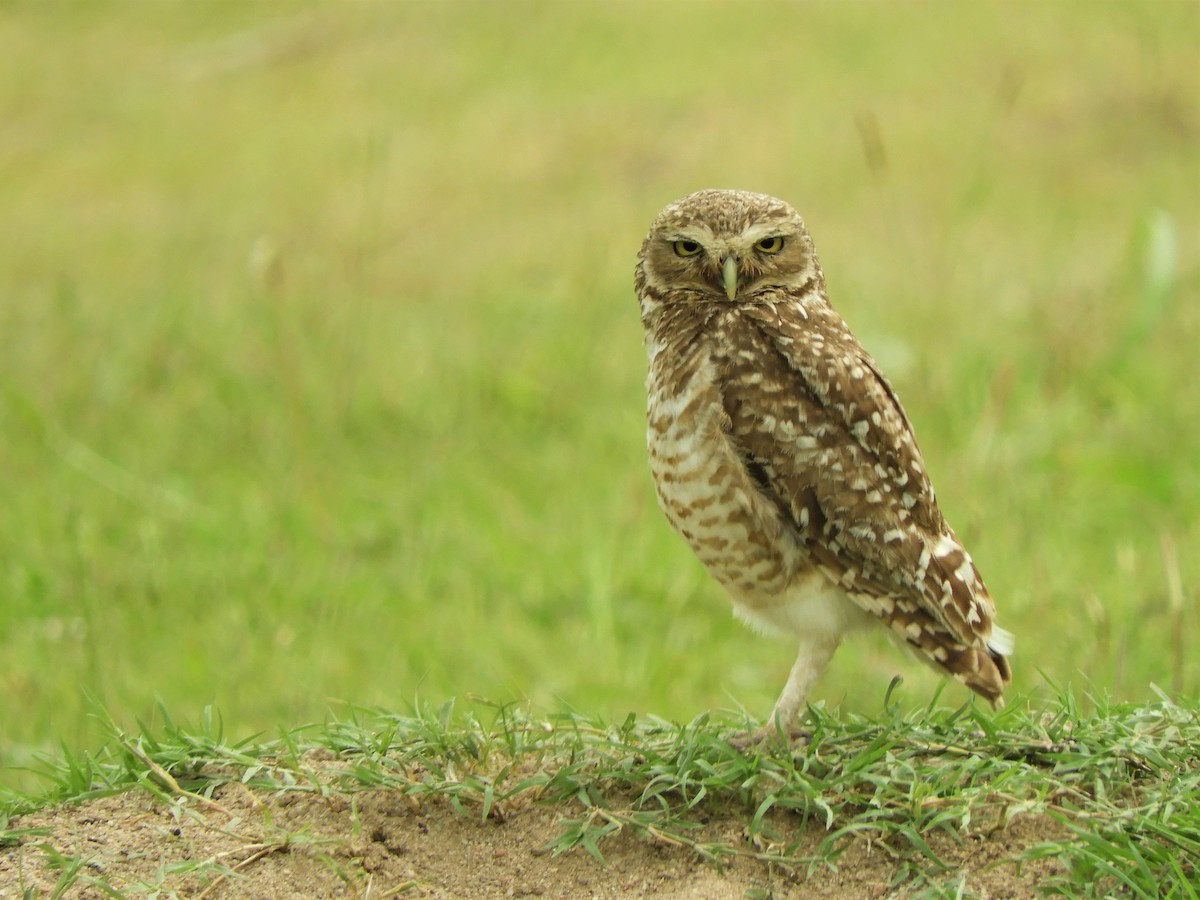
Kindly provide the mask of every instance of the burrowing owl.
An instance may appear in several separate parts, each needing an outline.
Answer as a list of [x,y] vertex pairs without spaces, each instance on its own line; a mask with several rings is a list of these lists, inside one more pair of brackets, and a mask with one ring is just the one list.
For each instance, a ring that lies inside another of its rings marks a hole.
[[702,190],[668,206],[654,220],[640,250],[635,279],[648,351],[648,447],[660,507],[712,576],[728,590],[737,616],[762,631],[788,633],[799,640],[799,652],[771,719],[790,732],[806,697],[846,632],[873,624],[886,625],[894,639],[998,706],[1010,677],[1011,635],[993,625],[995,606],[971,558],[941,514],[908,420],[893,388],[826,298],[824,278],[805,224],[791,205],[770,196],[733,190]]

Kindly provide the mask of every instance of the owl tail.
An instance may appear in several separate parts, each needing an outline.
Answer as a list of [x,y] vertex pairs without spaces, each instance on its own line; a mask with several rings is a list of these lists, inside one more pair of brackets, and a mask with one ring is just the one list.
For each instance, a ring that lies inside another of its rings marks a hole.
[[1011,633],[994,626],[983,646],[964,647],[960,656],[946,667],[973,691],[991,702],[995,709],[1004,707],[1003,690],[1011,681],[1012,675],[1008,657],[1013,652],[1015,640]]

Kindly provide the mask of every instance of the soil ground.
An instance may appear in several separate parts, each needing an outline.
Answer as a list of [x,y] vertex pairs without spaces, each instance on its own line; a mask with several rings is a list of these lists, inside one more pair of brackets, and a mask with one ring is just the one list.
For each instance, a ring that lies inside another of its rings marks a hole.
[[[707,898],[775,897],[878,898],[907,894],[891,886],[898,874],[924,861],[909,855],[899,858],[885,846],[855,838],[833,866],[787,868],[746,857],[732,859],[720,870],[688,849],[621,832],[602,841],[603,864],[581,850],[555,856],[545,848],[566,813],[554,807],[529,804],[481,822],[478,812],[459,813],[442,800],[418,805],[393,790],[327,797],[297,792],[264,796],[236,783],[216,791],[213,805],[201,809],[193,800],[171,805],[138,791],[12,818],[8,829],[33,829],[18,845],[0,849],[0,898],[49,897],[61,874],[46,846],[66,858],[87,860],[74,883],[61,897],[110,898],[91,878],[138,897],[155,891],[186,898],[477,897],[605,898],[610,897]],[[967,891],[984,898],[1036,897],[1038,882],[1058,869],[1053,859],[1018,863],[1021,852],[1041,841],[1061,837],[1064,829],[1050,819],[1018,819],[1005,829],[959,842],[946,834],[929,837],[939,856],[957,866],[940,877],[965,880]],[[746,846],[744,812],[712,815],[695,838]],[[781,832],[799,827],[799,820],[781,813],[772,825]],[[825,835],[814,825],[806,839],[814,846]]]

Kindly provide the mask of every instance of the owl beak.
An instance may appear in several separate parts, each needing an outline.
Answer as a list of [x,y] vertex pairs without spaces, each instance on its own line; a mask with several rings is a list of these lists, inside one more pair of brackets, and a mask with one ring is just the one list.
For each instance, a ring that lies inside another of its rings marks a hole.
[[738,270],[736,257],[731,253],[723,259],[722,268],[723,285],[728,298],[732,301],[735,297],[738,289]]

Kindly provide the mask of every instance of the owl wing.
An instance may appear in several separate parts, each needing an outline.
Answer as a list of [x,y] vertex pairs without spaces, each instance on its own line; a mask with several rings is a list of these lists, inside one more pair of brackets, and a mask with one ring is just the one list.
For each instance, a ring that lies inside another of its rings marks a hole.
[[[995,608],[974,563],[942,516],[910,426],[893,389],[841,318],[824,303],[816,309],[793,303],[784,308],[765,305],[748,310],[761,380],[755,387],[758,401],[734,388],[726,396],[732,438],[760,489],[792,520],[808,553],[858,605],[878,616],[908,642],[990,700],[998,697],[1009,677],[1004,653],[1011,638],[991,626]],[[754,415],[769,382],[772,415]]]

